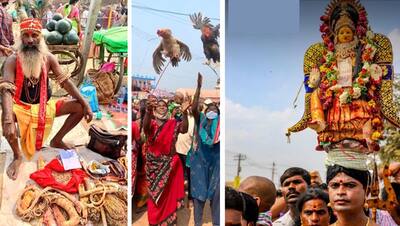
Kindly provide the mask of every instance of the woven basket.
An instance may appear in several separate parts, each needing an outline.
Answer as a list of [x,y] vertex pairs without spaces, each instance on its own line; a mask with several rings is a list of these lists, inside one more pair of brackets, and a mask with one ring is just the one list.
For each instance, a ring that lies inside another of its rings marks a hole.
[[98,100],[99,104],[107,104],[111,102],[113,98],[114,94],[114,91],[117,84],[117,75],[110,73],[103,72],[95,69],[88,69],[87,73],[93,84],[96,88]]

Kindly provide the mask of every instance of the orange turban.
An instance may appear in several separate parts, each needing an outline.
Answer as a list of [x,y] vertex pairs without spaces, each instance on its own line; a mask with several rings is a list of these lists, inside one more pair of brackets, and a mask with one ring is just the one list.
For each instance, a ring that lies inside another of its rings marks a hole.
[[41,33],[42,28],[41,21],[38,19],[32,18],[28,18],[21,21],[20,26],[21,33],[28,32],[34,32]]

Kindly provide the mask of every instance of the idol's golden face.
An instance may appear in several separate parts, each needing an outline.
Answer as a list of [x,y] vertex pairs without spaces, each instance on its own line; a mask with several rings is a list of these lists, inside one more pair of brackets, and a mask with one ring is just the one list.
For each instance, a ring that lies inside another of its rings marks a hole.
[[340,28],[337,35],[338,37],[338,43],[346,43],[350,42],[354,40],[354,33],[350,27],[346,26],[345,26],[341,28]]

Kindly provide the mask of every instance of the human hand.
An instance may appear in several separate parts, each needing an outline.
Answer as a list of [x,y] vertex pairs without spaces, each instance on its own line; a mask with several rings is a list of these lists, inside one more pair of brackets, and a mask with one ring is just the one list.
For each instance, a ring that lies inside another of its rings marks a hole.
[[316,68],[312,68],[310,72],[309,79],[309,87],[312,88],[316,88],[318,85],[320,81],[320,73],[318,69]]
[[197,87],[200,88],[202,87],[202,81],[203,77],[199,72],[198,74],[197,83]]
[[188,102],[191,103],[192,101],[192,96],[190,96],[186,91],[184,98],[184,102]]
[[3,47],[2,49],[3,53],[7,56],[11,56],[9,55],[13,54],[13,50],[12,49],[7,47]]
[[157,98],[153,95],[149,95],[147,101],[147,105],[146,107],[148,111],[153,111],[157,104]]
[[171,111],[171,115],[174,117],[182,113],[181,108],[181,106],[177,107],[176,107]]
[[93,117],[93,113],[90,107],[86,102],[83,107],[83,114],[86,121],[88,122],[92,121]]
[[190,106],[191,108],[191,105],[190,100],[186,100],[182,103],[181,108],[183,113],[186,113],[189,108]]

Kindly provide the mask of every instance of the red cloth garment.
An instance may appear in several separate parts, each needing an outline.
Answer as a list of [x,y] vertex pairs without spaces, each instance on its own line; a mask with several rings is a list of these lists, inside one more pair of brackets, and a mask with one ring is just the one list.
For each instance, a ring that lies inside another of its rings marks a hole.
[[41,33],[42,29],[41,21],[39,19],[33,18],[25,18],[27,19],[23,19],[20,23],[20,30],[22,33],[25,32],[32,32]]
[[65,191],[69,193],[77,193],[79,188],[79,184],[84,183],[84,178],[88,175],[81,169],[73,169],[68,171],[71,173],[71,178],[67,184],[63,184],[56,181],[52,174],[53,171],[58,172],[67,172],[64,168],[60,160],[54,159],[46,165],[44,169],[39,170],[31,174],[30,178],[43,188],[48,186]]
[[169,226],[176,225],[177,217],[177,211],[184,206],[184,182],[182,162],[181,162],[179,157],[176,153],[173,157],[171,165],[172,170],[169,175],[167,183],[159,200],[157,204],[150,198],[148,198],[148,219],[150,225],[164,225]]
[[150,133],[149,135],[148,133],[148,151],[157,156],[162,155],[169,155],[171,150],[172,145],[175,145],[174,139],[176,140],[175,128],[177,127],[177,122],[174,118],[169,120],[168,119],[160,130],[155,120],[152,120],[151,124]]
[[57,100],[56,105],[56,117],[59,113],[59,112],[63,106],[65,102],[65,99],[61,98],[62,99]]
[[160,129],[155,121],[152,121],[150,134],[148,134],[148,142],[146,143],[148,146],[146,157],[146,171],[150,197],[148,200],[148,219],[150,225],[162,225],[168,226],[176,224],[176,214],[177,210],[183,207],[183,200],[185,195],[184,190],[184,180],[183,167],[178,154],[175,153],[171,156],[171,148],[174,148],[178,132],[180,126],[175,119],[168,120]]
[[[46,63],[43,63],[41,74],[40,87],[41,87],[40,92],[40,97],[38,121],[38,126],[36,132],[36,150],[40,150],[42,146],[44,136],[46,119],[46,114],[47,92],[47,74]],[[14,101],[18,104],[22,105],[21,99],[20,101],[23,86],[24,76],[20,59],[17,54],[16,65],[16,76],[15,81],[16,89],[14,97]],[[25,105],[28,110],[30,105]]]
[[138,126],[136,122],[133,122],[131,123],[132,127],[132,149],[133,147],[132,154],[132,188],[133,196],[135,193],[135,187],[137,175],[137,168],[139,148],[138,145],[139,147],[138,141],[140,137],[139,130]]

